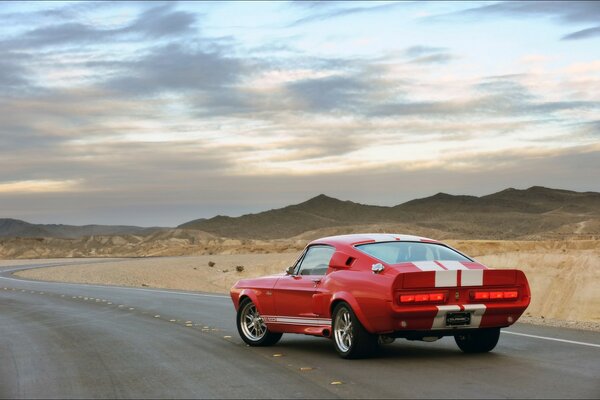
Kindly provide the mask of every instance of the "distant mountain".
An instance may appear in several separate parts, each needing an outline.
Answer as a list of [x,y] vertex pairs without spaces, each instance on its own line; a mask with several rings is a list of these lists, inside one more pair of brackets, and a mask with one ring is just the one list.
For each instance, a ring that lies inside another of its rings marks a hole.
[[[333,234],[370,231],[399,231],[444,239],[528,239],[577,237],[600,235],[600,192],[577,192],[535,186],[525,190],[511,188],[482,197],[439,193],[429,197],[413,200],[391,207],[368,205],[336,199],[322,194],[299,204],[238,217],[218,216],[212,218],[192,220],[177,227],[186,230],[201,231],[216,237],[239,239],[273,239],[296,238],[300,240]],[[45,238],[75,239],[93,236],[141,236],[156,241],[165,241],[174,234],[168,228],[145,228],[133,226],[91,225],[80,226],[48,224],[34,224],[14,219],[0,219],[0,237]],[[178,231],[177,240],[184,234]]]
[[213,218],[194,220],[178,226],[177,228],[202,230],[219,236],[235,238],[256,238],[261,239],[282,238],[294,236],[306,231],[335,226],[368,223],[375,221],[385,221],[389,208],[384,207],[364,205],[348,201],[342,201],[322,194],[305,202],[278,209],[237,217],[217,216]]
[[100,235],[128,235],[126,234],[146,236],[165,228],[145,228],[133,226],[89,225],[79,226],[56,224],[33,224],[20,220],[5,218],[0,220],[0,237],[43,237],[66,238],[79,238],[87,236]]
[[335,228],[346,227],[346,231],[353,231],[352,226],[370,227],[374,229],[392,224],[402,224],[407,230],[440,232],[444,237],[505,239],[512,238],[534,238],[562,235],[576,229],[583,234],[595,234],[590,229],[599,225],[600,217],[600,192],[576,192],[535,186],[525,190],[511,188],[492,194],[480,197],[439,193],[433,196],[414,200],[392,207],[373,206],[335,199],[322,194],[302,203],[268,211],[236,217],[217,216],[213,218],[196,220],[182,224],[178,228],[201,230],[221,237],[267,239],[292,237],[310,231],[317,235],[321,232],[328,232]]

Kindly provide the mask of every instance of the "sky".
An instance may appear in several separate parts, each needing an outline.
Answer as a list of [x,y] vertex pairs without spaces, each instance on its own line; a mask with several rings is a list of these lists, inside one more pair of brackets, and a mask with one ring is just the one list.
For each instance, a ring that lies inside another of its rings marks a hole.
[[0,2],[0,216],[37,223],[96,224],[130,224],[144,226],[170,226],[219,214],[235,216],[301,202],[320,194],[367,204],[392,205],[438,193],[485,195],[510,187],[523,189],[535,185],[581,191],[600,191],[600,2],[357,2],[290,1],[286,2]]

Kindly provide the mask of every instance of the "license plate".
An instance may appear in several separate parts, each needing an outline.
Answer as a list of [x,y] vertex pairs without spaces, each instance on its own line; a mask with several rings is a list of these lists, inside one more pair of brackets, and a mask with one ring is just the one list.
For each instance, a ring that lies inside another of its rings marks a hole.
[[457,313],[448,313],[446,316],[446,326],[461,326],[470,325],[471,321],[471,314],[467,312],[459,312]]

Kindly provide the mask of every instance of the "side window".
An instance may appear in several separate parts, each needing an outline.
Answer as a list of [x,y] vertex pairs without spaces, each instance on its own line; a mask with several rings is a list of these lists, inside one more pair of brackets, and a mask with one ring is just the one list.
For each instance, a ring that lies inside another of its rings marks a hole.
[[302,275],[325,275],[329,266],[330,261],[335,249],[330,246],[311,246],[307,251],[300,263],[297,274]]

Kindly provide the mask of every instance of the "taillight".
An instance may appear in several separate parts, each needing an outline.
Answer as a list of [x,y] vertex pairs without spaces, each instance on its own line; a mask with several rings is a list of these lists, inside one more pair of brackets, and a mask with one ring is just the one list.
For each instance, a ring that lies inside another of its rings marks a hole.
[[445,299],[445,293],[420,293],[418,294],[400,295],[400,303],[413,303],[434,302],[443,302]]
[[477,300],[485,300],[514,299],[518,299],[518,291],[477,291],[471,292],[471,298]]
[[403,303],[414,302],[415,300],[415,296],[413,295],[401,295],[400,298],[400,302]]
[[490,293],[488,292],[474,292],[473,297],[475,299],[480,300],[485,299],[489,299],[490,295]]

